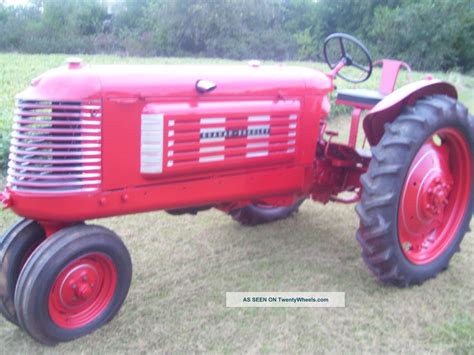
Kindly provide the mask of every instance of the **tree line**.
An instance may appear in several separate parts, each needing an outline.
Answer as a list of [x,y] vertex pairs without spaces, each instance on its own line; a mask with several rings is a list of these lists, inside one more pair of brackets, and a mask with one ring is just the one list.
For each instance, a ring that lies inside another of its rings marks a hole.
[[124,0],[117,2],[102,0],[31,0],[30,5],[13,7],[0,0],[0,51],[13,51],[29,53],[82,53],[86,54],[105,53],[139,56],[177,56],[214,57],[236,59],[299,60],[321,60],[322,43],[327,35],[334,32],[346,32],[356,36],[366,43],[375,58],[388,57],[402,59],[411,64],[413,68],[423,70],[449,70],[474,71],[474,2],[470,0],[214,0]]

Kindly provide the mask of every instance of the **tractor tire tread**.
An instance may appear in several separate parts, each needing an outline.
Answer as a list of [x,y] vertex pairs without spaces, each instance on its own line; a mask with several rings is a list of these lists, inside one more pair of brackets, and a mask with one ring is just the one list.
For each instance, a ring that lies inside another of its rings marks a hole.
[[[396,218],[398,209],[398,194],[403,185],[404,177],[410,164],[407,160],[407,156],[414,155],[429,130],[435,131],[446,120],[452,120],[466,132],[472,143],[474,128],[474,118],[468,115],[466,108],[456,100],[442,95],[434,95],[417,100],[412,106],[405,107],[397,118],[391,123],[385,125],[385,133],[377,146],[372,147],[373,158],[370,163],[367,172],[361,176],[362,196],[355,209],[360,219],[360,226],[356,234],[356,239],[361,247],[363,260],[368,267],[381,282],[403,287],[419,284],[430,278],[435,277],[437,273],[446,268],[452,255],[447,258],[446,265],[439,266],[432,272],[413,272],[413,264],[407,267],[407,260],[401,260],[403,254],[398,239]],[[461,233],[469,227],[462,227]],[[468,211],[470,219],[472,211]]]

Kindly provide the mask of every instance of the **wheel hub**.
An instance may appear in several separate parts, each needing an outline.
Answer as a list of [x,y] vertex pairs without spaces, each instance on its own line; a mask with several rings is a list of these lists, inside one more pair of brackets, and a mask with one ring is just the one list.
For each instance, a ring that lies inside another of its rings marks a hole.
[[[423,238],[437,227],[443,216],[445,207],[449,202],[449,186],[452,184],[453,178],[450,172],[449,161],[449,155],[447,147],[440,147],[428,142],[421,148],[414,161],[407,177],[404,190],[402,194],[401,200],[403,207],[400,211],[404,227],[409,234],[418,241],[419,238]],[[411,246],[417,244],[412,239]]]
[[469,146],[461,133],[454,128],[444,128],[439,130],[429,139],[422,146],[411,163],[400,197],[400,205],[398,215],[398,228],[400,244],[404,253],[408,260],[416,264],[425,264],[431,262],[445,250],[458,231],[461,222],[466,210],[471,188],[471,159]]
[[453,186],[445,180],[443,176],[439,176],[432,180],[427,189],[422,190],[421,194],[422,198],[421,197],[422,203],[425,202],[423,206],[422,206],[424,214],[428,217],[442,216],[444,212],[444,208],[448,205],[449,201],[449,195]]
[[92,285],[84,284],[82,284],[77,293],[79,298],[83,300],[87,300],[91,296],[92,292]]
[[97,269],[90,263],[86,261],[83,263],[78,265],[67,274],[59,290],[60,299],[63,306],[67,308],[74,308],[86,302],[94,296],[94,286],[98,283],[99,275]]
[[92,321],[100,315],[109,304],[115,291],[117,279],[116,269],[112,262],[107,256],[98,253],[86,256],[79,259],[66,266],[57,278],[51,290],[49,300],[49,307],[50,315],[54,322],[60,326],[66,328],[78,328]]

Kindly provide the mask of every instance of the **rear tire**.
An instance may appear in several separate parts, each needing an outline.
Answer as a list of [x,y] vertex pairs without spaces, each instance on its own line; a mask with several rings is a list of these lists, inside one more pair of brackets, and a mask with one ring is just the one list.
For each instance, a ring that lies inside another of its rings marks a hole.
[[35,221],[25,219],[21,219],[14,224],[10,228],[0,239],[0,312],[7,320],[16,325],[18,324],[14,302],[15,289],[19,275],[28,258],[46,237],[43,228]]
[[473,211],[474,191],[473,185],[474,165],[472,157],[474,150],[474,118],[468,115],[467,109],[454,99],[444,96],[436,95],[419,100],[412,106],[405,107],[399,117],[393,123],[385,125],[385,132],[379,144],[372,149],[373,156],[366,174],[361,177],[363,192],[356,210],[360,218],[360,227],[356,235],[361,247],[364,261],[379,280],[400,286],[419,284],[446,269],[454,253],[460,250],[459,246],[469,226]]
[[132,267],[130,256],[125,246],[115,233],[102,227],[97,226],[76,225],[61,230],[50,237],[37,248],[27,262],[19,278],[15,295],[15,305],[17,309],[18,320],[23,329],[39,342],[49,345],[72,340],[90,333],[110,321],[117,313],[125,300],[131,283]]
[[297,212],[300,206],[304,201],[306,199],[301,199],[296,202],[292,205],[288,206],[280,206],[276,207],[270,206],[262,206],[254,204],[251,204],[242,208],[231,211],[230,214],[234,220],[238,222],[243,225],[250,226],[254,226],[262,224],[268,223],[287,218],[292,214]]

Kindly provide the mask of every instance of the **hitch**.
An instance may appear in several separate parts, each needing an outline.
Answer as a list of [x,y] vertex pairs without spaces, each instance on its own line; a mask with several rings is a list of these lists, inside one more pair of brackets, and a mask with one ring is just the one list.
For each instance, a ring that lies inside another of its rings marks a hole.
[[11,195],[6,191],[2,191],[4,192],[0,192],[0,202],[1,202],[3,206],[2,207],[3,209],[7,209],[11,207],[12,206],[12,202]]

